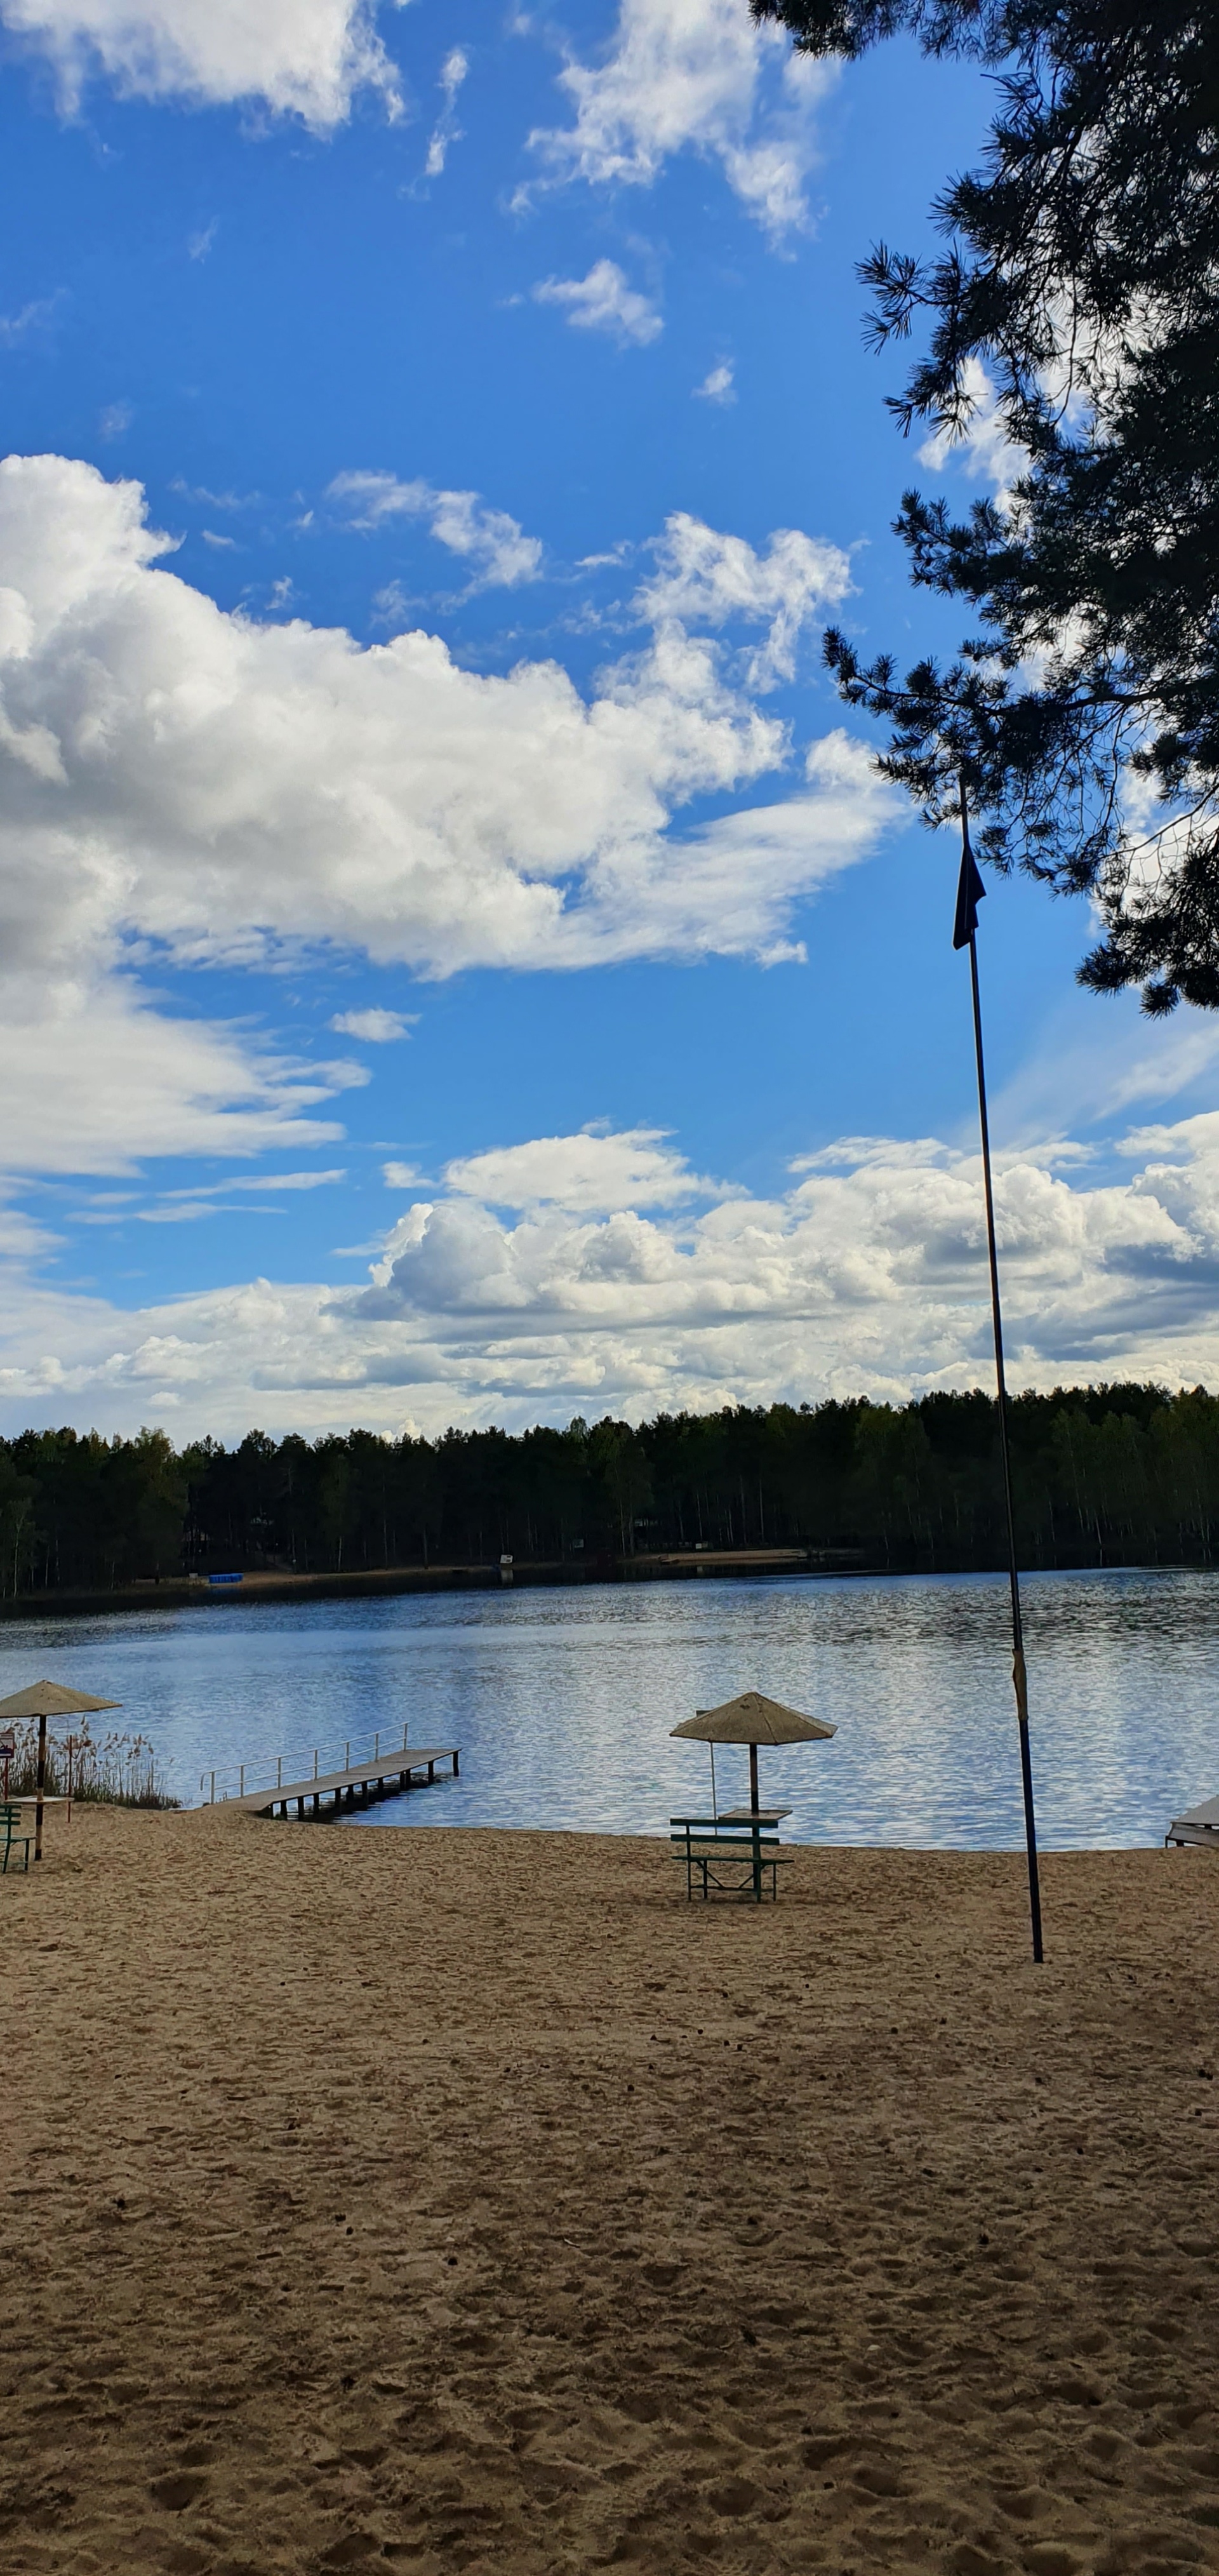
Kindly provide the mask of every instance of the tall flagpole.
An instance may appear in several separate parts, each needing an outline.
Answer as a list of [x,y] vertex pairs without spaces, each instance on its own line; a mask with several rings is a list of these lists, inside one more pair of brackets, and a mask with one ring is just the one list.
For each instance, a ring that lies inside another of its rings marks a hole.
[[960,781],[962,856],[953,947],[968,946],[970,969],[988,1245],[997,1395],[1008,1547],[1013,1653],[1013,1678],[1017,1710],[1034,1963],[1043,1962],[1043,1946],[1020,1587],[1017,1558],[991,1160],[976,942],[977,902],[986,892],[971,847],[964,776]]

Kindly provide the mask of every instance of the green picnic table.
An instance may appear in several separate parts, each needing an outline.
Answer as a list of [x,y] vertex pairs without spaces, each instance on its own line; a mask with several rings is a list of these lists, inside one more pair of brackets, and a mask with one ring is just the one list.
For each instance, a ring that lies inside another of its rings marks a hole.
[[714,1893],[762,1903],[765,1877],[769,1872],[772,1901],[777,1899],[777,1868],[791,1864],[791,1855],[780,1850],[777,1828],[787,1809],[755,1810],[738,1809],[707,1817],[670,1817],[670,1841],[677,1857],[686,1863],[688,1901],[698,1892],[705,1901]]
[[20,1831],[21,1817],[21,1803],[2,1803],[0,1807],[0,1835],[3,1839],[0,1857],[0,1874],[7,1874],[11,1854],[19,1848],[22,1853],[22,1868],[28,1873],[30,1848],[33,1837]]

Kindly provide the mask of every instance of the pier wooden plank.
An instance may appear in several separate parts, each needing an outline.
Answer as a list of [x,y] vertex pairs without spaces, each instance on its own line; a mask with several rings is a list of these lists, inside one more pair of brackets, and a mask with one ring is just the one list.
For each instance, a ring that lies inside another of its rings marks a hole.
[[459,1747],[403,1747],[384,1750],[376,1759],[335,1772],[272,1785],[222,1802],[234,1810],[262,1816],[281,1808],[286,1815],[292,1806],[301,1817],[310,1810],[320,1814],[322,1799],[330,1799],[336,1811],[362,1790],[366,1795],[374,1785],[381,1795],[397,1795],[434,1782],[436,1762],[448,1761],[453,1778],[459,1776]]
[[1219,1798],[1213,1798],[1190,1810],[1172,1822],[1165,1837],[1166,1845],[1209,1847],[1219,1852]]

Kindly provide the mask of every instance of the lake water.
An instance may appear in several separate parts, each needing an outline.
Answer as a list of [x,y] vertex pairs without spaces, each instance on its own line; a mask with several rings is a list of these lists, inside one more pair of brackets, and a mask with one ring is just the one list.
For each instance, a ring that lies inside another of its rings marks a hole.
[[[240,1607],[15,1624],[0,1629],[0,1697],[45,1674],[124,1703],[119,1724],[150,1737],[170,1787],[195,1804],[204,1771],[236,1791],[228,1766],[246,1762],[249,1786],[309,1769],[317,1746],[322,1770],[371,1751],[373,1727],[388,1741],[461,1746],[461,1778],[349,1820],[360,1831],[464,1824],[658,1832],[673,1812],[705,1812],[711,1785],[707,1749],[668,1738],[677,1721],[750,1685],[839,1725],[834,1741],[760,1755],[763,1797],[792,1807],[792,1838],[930,1847],[1016,1847],[1022,1831],[1005,1581],[988,1575],[931,1578],[721,1580]],[[1219,1791],[1219,1575],[1188,1570],[1127,1570],[1030,1577],[1024,1590],[1038,1832],[1048,1848],[1159,1843],[1172,1816]],[[715,1757],[721,1806],[747,1798],[747,1755],[731,1747]]]

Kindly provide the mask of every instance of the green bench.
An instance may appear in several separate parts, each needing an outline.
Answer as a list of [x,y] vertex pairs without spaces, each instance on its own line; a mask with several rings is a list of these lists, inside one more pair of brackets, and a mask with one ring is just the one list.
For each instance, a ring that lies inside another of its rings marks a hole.
[[0,1860],[0,1874],[7,1874],[11,1854],[19,1848],[22,1852],[22,1866],[28,1873],[30,1848],[34,1836],[20,1833],[21,1809],[20,1804],[0,1804],[0,1833],[3,1837],[3,1848]]
[[772,1901],[777,1899],[777,1868],[791,1865],[792,1855],[781,1851],[775,1826],[725,1827],[712,1818],[671,1817],[670,1841],[676,1857],[686,1863],[688,1901],[698,1892],[706,1901],[713,1892],[762,1903],[765,1879],[769,1872]]

